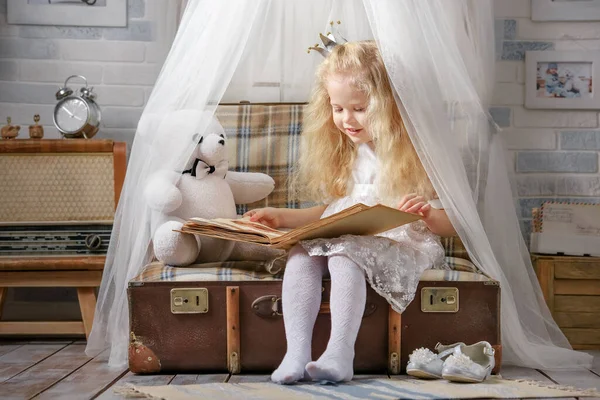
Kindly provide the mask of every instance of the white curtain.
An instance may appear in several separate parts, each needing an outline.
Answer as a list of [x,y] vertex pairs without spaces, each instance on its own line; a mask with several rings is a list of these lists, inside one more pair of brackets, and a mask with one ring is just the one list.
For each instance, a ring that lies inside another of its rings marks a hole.
[[398,94],[400,109],[405,120],[409,122],[408,131],[448,214],[476,264],[500,283],[503,354],[505,363],[540,368],[571,368],[590,364],[591,358],[586,354],[572,351],[566,339],[554,322],[543,299],[519,228],[501,138],[491,126],[487,111],[494,82],[493,14],[491,1],[471,0],[384,1],[366,0],[366,6],[370,22],[385,60],[389,75]]
[[177,18],[177,21],[178,27],[183,17],[184,12],[188,2],[188,0],[174,0]]
[[398,95],[397,102],[413,142],[445,208],[474,261],[488,274],[500,282],[502,293],[501,309],[503,356],[505,363],[548,369],[572,368],[590,365],[592,356],[573,351],[551,317],[542,297],[519,229],[501,140],[490,121],[487,109],[494,82],[493,18],[491,0],[252,0],[189,0],[172,48],[138,126],[124,189],[117,214],[88,350],[94,351],[111,346],[110,364],[124,365],[127,357],[128,331],[126,284],[149,259],[150,225],[148,208],[142,197],[143,186],[149,174],[161,168],[180,169],[191,153],[192,136],[206,128],[208,121],[196,115],[201,111],[213,112],[217,104],[235,93],[251,102],[264,96],[280,96],[270,101],[306,101],[319,55],[306,53],[306,48],[317,43],[318,33],[329,30],[329,21],[343,21],[339,27],[349,41],[374,38],[381,49],[391,81]]

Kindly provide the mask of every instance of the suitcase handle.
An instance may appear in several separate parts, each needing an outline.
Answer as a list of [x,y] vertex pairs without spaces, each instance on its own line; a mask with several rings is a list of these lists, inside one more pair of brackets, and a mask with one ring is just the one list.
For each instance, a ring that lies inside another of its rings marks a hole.
[[[283,315],[282,310],[281,298],[275,295],[267,295],[257,298],[252,304],[252,309],[254,313],[263,318],[278,318]],[[363,317],[364,318],[374,313],[377,308],[377,304],[368,301],[365,306]],[[328,302],[323,302],[320,307],[319,314],[330,314],[330,306]]]

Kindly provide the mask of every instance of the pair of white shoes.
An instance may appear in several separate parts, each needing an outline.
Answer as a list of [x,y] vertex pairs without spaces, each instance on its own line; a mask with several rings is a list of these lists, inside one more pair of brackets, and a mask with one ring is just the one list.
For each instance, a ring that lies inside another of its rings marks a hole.
[[435,347],[437,354],[426,348],[420,348],[413,351],[410,355],[406,370],[408,375],[420,378],[435,379],[444,379],[456,382],[479,383],[486,379],[490,376],[491,372],[495,365],[494,350],[490,343],[482,341],[471,345],[466,345],[462,342],[449,345],[443,345],[439,342]]

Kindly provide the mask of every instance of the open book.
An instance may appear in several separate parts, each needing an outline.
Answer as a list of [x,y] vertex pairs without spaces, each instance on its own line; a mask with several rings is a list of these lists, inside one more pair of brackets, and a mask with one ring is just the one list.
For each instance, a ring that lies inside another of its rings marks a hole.
[[181,229],[182,232],[201,235],[230,240],[254,243],[281,249],[288,249],[301,240],[320,238],[335,238],[346,234],[359,235],[374,235],[420,219],[420,216],[382,205],[369,206],[359,203],[340,212],[298,228],[288,231],[277,230],[256,222],[251,222],[249,218],[231,219],[218,218],[214,219],[192,218],[187,221]]

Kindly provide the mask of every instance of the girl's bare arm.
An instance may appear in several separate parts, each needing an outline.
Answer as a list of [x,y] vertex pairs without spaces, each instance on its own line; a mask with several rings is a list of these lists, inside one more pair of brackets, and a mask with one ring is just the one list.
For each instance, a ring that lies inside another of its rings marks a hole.
[[284,228],[293,229],[302,226],[319,219],[323,213],[327,205],[322,205],[304,209],[274,208],[270,207],[252,210],[243,215],[250,218],[251,221],[255,221],[274,228]]

